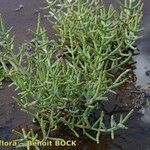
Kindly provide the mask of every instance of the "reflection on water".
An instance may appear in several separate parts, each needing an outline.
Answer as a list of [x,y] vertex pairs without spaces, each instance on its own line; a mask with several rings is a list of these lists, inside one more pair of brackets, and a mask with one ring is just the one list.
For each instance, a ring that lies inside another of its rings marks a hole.
[[150,81],[150,75],[149,77],[148,72],[150,69],[150,34],[149,37],[141,39],[138,44],[138,47],[140,51],[140,55],[137,55],[134,57],[136,62],[137,62],[136,64],[136,68],[135,73],[137,77],[137,85],[141,85],[142,87],[146,89],[147,88],[149,87]]
[[143,107],[140,111],[143,115],[141,118],[142,121],[146,124],[150,125],[150,108],[145,108]]
[[[109,135],[102,135],[101,143],[97,145],[96,143],[89,140],[79,139],[77,148],[64,148],[62,149],[71,150],[83,150],[128,150],[132,149],[139,150],[150,150],[150,111],[148,105],[147,105],[150,100],[150,96],[148,95],[142,99],[134,96],[134,91],[129,95],[124,90],[120,92],[122,96],[112,96],[110,99],[111,104],[106,105],[106,111],[108,116],[113,113],[119,115],[124,112],[126,113],[130,108],[127,110],[122,110],[127,102],[131,103],[131,100],[136,99],[140,102],[146,100],[146,105],[143,105],[140,111],[136,111],[128,123],[129,130],[121,130],[116,133],[115,140],[111,140]],[[45,4],[44,0],[0,0],[0,12],[5,18],[8,26],[14,26],[13,31],[16,36],[17,46],[25,40],[31,39],[31,35],[29,34],[28,29],[34,29],[36,24],[37,18],[37,12],[46,13],[39,9]],[[3,87],[0,91],[0,118],[1,116],[0,125],[0,139],[9,140],[13,138],[11,133],[12,129],[31,124],[30,119],[27,115],[20,111],[11,97],[15,95],[14,88],[8,88],[8,83],[5,83]],[[149,23],[150,17],[149,15],[150,11],[150,0],[144,0],[144,16],[142,25],[146,28],[143,32],[144,36],[138,43],[138,47],[142,54],[135,56],[135,60],[137,61],[135,73],[137,77],[137,85],[141,85],[145,89],[147,88],[150,81],[150,76],[146,76],[145,72],[150,70],[150,21]],[[44,21],[51,36],[55,36],[53,30]],[[116,7],[116,1],[110,0],[105,0],[108,2],[115,3]],[[116,111],[116,105],[120,109]],[[9,149],[12,150],[12,148]]]

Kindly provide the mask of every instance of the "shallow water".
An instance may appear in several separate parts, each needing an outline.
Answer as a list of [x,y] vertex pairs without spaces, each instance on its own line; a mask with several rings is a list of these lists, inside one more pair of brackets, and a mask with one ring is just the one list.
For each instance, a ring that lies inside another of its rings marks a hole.
[[[138,47],[140,51],[140,55],[135,56],[136,62],[137,60],[135,73],[137,78],[136,85],[138,89],[133,85],[129,86],[132,90],[128,90],[120,89],[122,94],[118,95],[113,95],[110,97],[111,103],[105,104],[105,110],[108,116],[115,113],[117,114],[126,113],[131,108],[126,107],[127,103],[133,102],[139,108],[141,108],[140,111],[136,111],[135,113],[129,121],[128,124],[129,129],[117,132],[115,140],[111,140],[109,135],[103,135],[101,141],[98,145],[93,142],[89,140],[84,140],[80,139],[78,142],[78,146],[73,149],[94,150],[128,150],[132,149],[139,150],[150,150],[150,112],[149,108],[150,94],[149,86],[150,80],[150,76],[145,74],[150,68],[150,31],[150,15],[149,17],[150,9],[150,0],[144,0],[144,15],[142,25],[146,29],[140,34],[143,34],[143,38],[138,41]],[[26,40],[30,40],[32,37],[28,29],[34,30],[36,26],[38,12],[39,13],[43,14],[47,13],[40,9],[42,7],[46,4],[43,0],[0,0],[0,13],[5,17],[6,23],[9,27],[13,26],[13,33],[15,34],[16,38],[17,47]],[[12,98],[12,96],[17,95],[14,91],[14,87],[8,88],[9,82],[5,82],[2,89],[0,89],[0,118],[1,116],[0,125],[0,139],[9,140],[14,138],[11,132],[12,129],[17,129],[18,127],[33,126],[31,122],[31,118],[26,115],[25,113],[21,112]],[[55,36],[54,35],[54,31],[51,29],[51,25],[47,25],[47,21],[43,21],[47,28],[51,37]],[[140,94],[144,91],[141,89],[146,89],[146,94],[143,96]],[[116,4],[113,0],[107,0],[107,2],[115,3]],[[74,148],[72,148],[65,148],[70,150]]]
[[146,76],[146,71],[149,71],[150,69],[150,14],[149,16],[150,12],[150,1],[146,0],[144,0],[143,18],[143,19],[141,24],[143,28],[144,26],[144,29],[141,34],[143,37],[139,40],[138,44],[138,48],[140,51],[140,55],[137,55],[135,58],[135,59],[137,62],[136,66],[137,68],[135,72],[137,77],[137,85],[141,85],[144,89],[145,88],[149,87],[150,80],[150,76]]

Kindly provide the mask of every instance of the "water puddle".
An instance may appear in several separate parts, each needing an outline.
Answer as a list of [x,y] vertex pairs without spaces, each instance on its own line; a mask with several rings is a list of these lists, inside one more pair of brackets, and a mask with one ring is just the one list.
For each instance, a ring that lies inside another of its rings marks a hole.
[[[90,140],[80,138],[77,142],[77,148],[63,148],[69,150],[79,149],[88,150],[128,150],[132,149],[145,150],[150,150],[150,92],[150,49],[150,25],[149,21],[150,17],[149,15],[150,11],[150,1],[146,0],[144,2],[144,15],[143,19],[142,24],[145,28],[142,34],[144,35],[142,39],[138,41],[138,47],[140,51],[140,55],[137,55],[134,57],[137,62],[135,65],[136,66],[135,73],[137,79],[136,83],[131,82],[127,88],[123,88],[119,89],[119,95],[111,95],[109,98],[111,102],[103,104],[106,107],[102,107],[109,119],[112,114],[120,115],[121,114],[126,114],[134,105],[135,111],[128,123],[129,130],[121,130],[117,132],[115,136],[115,140],[111,140],[110,135],[103,135],[100,144],[95,143]],[[17,47],[26,40],[30,40],[32,37],[28,29],[34,30],[36,26],[37,18],[38,13],[44,14],[47,13],[39,8],[45,5],[45,2],[41,0],[25,0],[12,0],[14,1],[6,0],[0,0],[0,13],[5,17],[6,23],[9,27],[13,26],[13,32],[16,36]],[[5,82],[2,89],[0,89],[0,118],[1,116],[0,125],[0,139],[6,140],[10,140],[14,138],[14,136],[12,133],[12,129],[16,129],[20,127],[34,126],[31,121],[31,118],[27,115],[25,113],[21,112],[12,98],[12,96],[18,95],[14,91],[14,87],[8,88],[9,82]],[[51,25],[47,24],[47,21],[43,21],[47,28],[51,37],[54,37],[54,32],[51,28]],[[107,2],[116,3],[111,0],[107,0]],[[62,132],[61,134],[65,135],[67,134]],[[72,137],[74,136],[70,136],[68,138]],[[54,149],[59,149],[58,147]],[[9,149],[12,150],[12,148]]]
[[149,51],[150,47],[149,43],[150,41],[150,34],[149,37],[144,37],[139,41],[138,46],[138,47],[140,51],[140,55],[136,55],[135,58],[136,63],[137,61],[136,66],[136,68],[135,73],[137,77],[137,85],[139,85],[143,88],[145,89],[149,87],[150,87],[150,49]]

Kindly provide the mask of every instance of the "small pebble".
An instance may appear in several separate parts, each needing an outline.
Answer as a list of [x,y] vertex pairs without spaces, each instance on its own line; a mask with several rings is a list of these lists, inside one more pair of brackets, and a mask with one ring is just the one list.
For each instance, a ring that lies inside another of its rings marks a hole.
[[145,66],[144,69],[147,69],[147,66]]
[[21,4],[14,10],[17,11],[18,11],[22,9],[23,8],[25,7]]
[[134,70],[138,68],[135,66],[132,67],[133,71]]
[[148,70],[145,72],[146,76],[150,76],[150,70]]
[[137,88],[140,89],[143,87],[141,85],[137,85]]
[[39,14],[41,12],[39,10],[35,10],[34,13],[35,14]]

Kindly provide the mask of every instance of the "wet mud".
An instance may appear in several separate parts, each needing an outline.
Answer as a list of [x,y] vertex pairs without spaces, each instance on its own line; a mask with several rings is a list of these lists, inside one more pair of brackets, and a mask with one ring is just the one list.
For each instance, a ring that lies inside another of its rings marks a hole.
[[[141,25],[145,28],[140,34],[144,36],[137,42],[138,49],[140,50],[140,54],[133,57],[136,62],[134,72],[134,78],[131,77],[130,83],[126,86],[119,88],[118,91],[119,94],[109,96],[109,102],[103,103],[101,107],[105,112],[108,118],[113,114],[117,116],[121,114],[127,114],[132,108],[136,109],[134,113],[127,123],[129,130],[120,130],[116,132],[114,141],[111,139],[109,134],[102,135],[100,143],[98,144],[88,139],[81,137],[78,140],[72,135],[67,135],[66,132],[68,133],[67,129],[63,131],[58,131],[58,134],[63,136],[67,139],[76,139],[77,141],[77,147],[72,148],[51,148],[54,149],[79,150],[128,150],[132,149],[137,150],[150,150],[150,89],[150,24],[150,0],[145,0],[144,3],[143,15],[143,19]],[[16,48],[26,41],[33,39],[30,30],[34,30],[36,27],[38,12],[43,15],[48,13],[40,8],[45,6],[45,0],[0,0],[0,12],[5,19],[7,27],[13,27],[12,34],[15,34],[16,40]],[[32,122],[32,118],[31,118],[25,113],[20,110],[16,103],[12,98],[12,96],[17,96],[17,92],[14,91],[15,87],[8,88],[10,81],[5,81],[2,88],[0,90],[0,140],[11,140],[16,138],[12,132],[13,129],[26,128],[32,127],[37,128]],[[55,37],[54,32],[52,29],[52,25],[47,22],[46,19],[42,19],[43,24],[45,25],[49,33],[50,37]],[[112,0],[106,0],[107,3],[113,3],[117,8],[116,1]],[[8,149],[13,150],[13,147]],[[0,147],[0,149],[4,149]]]

